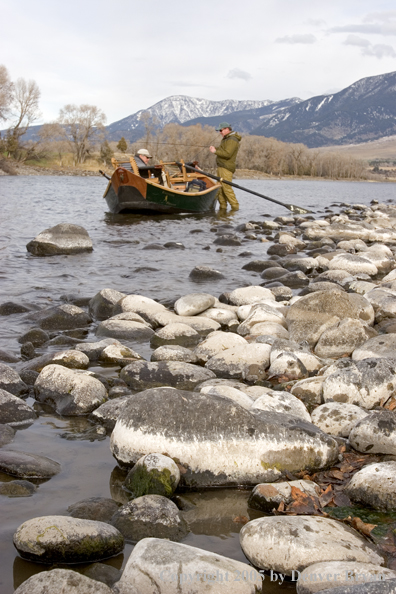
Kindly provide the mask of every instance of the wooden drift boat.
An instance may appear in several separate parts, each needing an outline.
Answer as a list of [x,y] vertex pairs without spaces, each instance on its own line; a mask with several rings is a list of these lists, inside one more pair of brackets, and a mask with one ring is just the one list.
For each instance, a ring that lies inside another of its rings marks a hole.
[[147,211],[161,213],[203,213],[214,209],[217,193],[220,188],[220,184],[201,173],[187,171],[183,161],[179,165],[175,162],[167,163],[160,161],[159,165],[151,166],[139,170],[133,156],[127,161],[118,161],[112,158],[112,163],[115,170],[109,182],[104,195],[110,211],[114,214],[138,211],[142,212]]

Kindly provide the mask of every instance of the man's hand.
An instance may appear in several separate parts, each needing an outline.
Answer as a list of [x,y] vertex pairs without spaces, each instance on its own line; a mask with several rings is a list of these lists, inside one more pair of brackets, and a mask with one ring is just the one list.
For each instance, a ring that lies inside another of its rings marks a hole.
[[216,148],[214,146],[210,146],[209,148],[210,152],[215,153],[216,153]]

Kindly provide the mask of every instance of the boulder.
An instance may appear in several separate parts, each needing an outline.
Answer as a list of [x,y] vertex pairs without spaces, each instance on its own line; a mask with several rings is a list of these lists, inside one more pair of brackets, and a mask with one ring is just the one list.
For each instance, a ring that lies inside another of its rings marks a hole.
[[314,563],[308,567],[302,572],[296,572],[294,578],[298,576],[297,587],[297,594],[314,594],[325,591],[327,593],[339,591],[340,594],[349,592],[351,586],[358,589],[355,594],[368,592],[365,587],[371,585],[378,588],[377,593],[384,593],[390,590],[381,588],[385,587],[384,580],[396,580],[396,572],[381,566],[369,563],[332,561],[330,562]]
[[366,274],[370,276],[374,276],[378,274],[378,270],[374,263],[364,256],[346,253],[341,253],[332,258],[329,263],[329,270],[344,270],[353,275]]
[[287,481],[286,482],[259,484],[255,486],[248,500],[248,504],[251,508],[266,512],[271,512],[275,508],[276,510],[281,502],[287,505],[292,502],[292,487],[296,488],[312,497],[318,497],[320,494],[320,487],[314,482],[306,480]]
[[341,320],[325,330],[321,335],[315,347],[314,351],[319,357],[330,358],[338,358],[346,354],[350,355],[354,350],[362,345],[376,334],[375,330],[369,327],[357,319],[346,318]]
[[349,440],[353,448],[360,452],[374,454],[385,454],[396,455],[396,419],[393,411],[385,410],[381,411],[374,411],[355,424],[350,433]]
[[387,334],[385,335],[381,334],[368,340],[359,347],[354,350],[351,356],[354,361],[359,361],[370,358],[395,358],[396,346],[396,334]]
[[37,416],[33,409],[20,398],[0,388],[0,423],[9,425],[12,427],[17,427],[33,423]]
[[65,592],[69,594],[113,594],[112,590],[105,584],[89,578],[75,571],[64,569],[53,569],[38,573],[31,576],[25,581],[15,590],[14,594],[59,594]]
[[284,413],[295,416],[308,422],[311,422],[311,418],[304,404],[295,396],[285,391],[270,390],[270,391],[256,399],[251,408],[252,412],[257,410],[278,412],[279,413]]
[[353,404],[367,409],[371,409],[383,402],[384,404],[392,395],[396,388],[396,371],[395,360],[383,358],[381,359],[371,358],[351,363],[347,368],[338,370],[328,375],[323,383],[323,396],[324,402],[332,401]]
[[155,453],[141,457],[129,472],[124,483],[124,487],[133,494],[134,498],[149,494],[155,494],[167,497],[171,497],[179,484],[180,478],[180,472],[176,463],[170,457]]
[[0,495],[6,496],[11,498],[18,497],[29,497],[33,495],[37,490],[37,486],[29,481],[23,480],[12,480],[12,481],[0,483]]
[[192,364],[175,361],[165,361],[155,362],[137,361],[125,367],[121,371],[120,376],[131,389],[136,390],[144,390],[164,386],[170,386],[184,390],[191,390],[198,384],[206,380],[214,378],[215,374],[211,371]]
[[107,395],[104,385],[98,380],[88,374],[74,371],[63,367],[59,365],[47,365],[41,372],[34,385],[35,394],[38,401],[48,404],[60,414],[67,416],[73,416],[86,414],[91,412],[106,401]]
[[66,223],[62,223],[43,231],[26,245],[27,250],[32,254],[36,256],[69,255],[84,252],[91,252],[93,249],[92,241],[86,229],[78,225]]
[[193,293],[184,296],[180,298],[175,302],[174,307],[176,314],[183,316],[193,316],[198,314],[212,307],[215,303],[215,297],[209,294],[205,293]]
[[230,386],[222,385],[212,386],[208,385],[208,386],[202,388],[200,391],[206,394],[211,394],[231,399],[232,400],[237,403],[244,408],[248,410],[252,407],[253,401],[248,395],[240,390]]
[[62,516],[44,516],[30,519],[19,526],[14,534],[13,541],[15,547],[22,558],[35,562],[51,564],[56,563],[70,564],[75,563],[89,563],[114,556],[122,552],[124,545],[124,538],[118,530],[106,523]]
[[151,362],[160,361],[177,361],[187,363],[198,363],[198,358],[189,348],[183,347],[179,345],[164,345],[159,347],[152,353],[151,358]]
[[107,429],[111,430],[113,429],[118,418],[127,402],[132,395],[125,395],[113,399],[108,401],[101,405],[92,412],[90,416],[91,419],[104,425]]
[[116,527],[128,541],[137,542],[145,538],[152,537],[178,541],[184,538],[188,532],[188,528],[186,523],[176,505],[166,497],[155,494],[149,494],[134,499],[121,507],[114,515],[111,520],[112,525]]
[[140,315],[133,312],[124,312],[126,313],[119,314],[101,322],[97,328],[96,333],[97,336],[106,336],[119,339],[130,340],[149,340],[154,335],[154,331],[151,327]]
[[185,346],[185,347],[194,346],[201,340],[201,335],[189,325],[181,323],[171,323],[156,331],[152,336],[150,342],[151,347],[154,348],[167,344]]
[[240,306],[241,305],[246,305],[256,303],[264,299],[269,299],[275,302],[275,298],[270,290],[260,286],[250,286],[233,290],[229,295],[229,302],[234,305]]
[[359,406],[351,404],[339,402],[327,402],[326,404],[322,404],[312,411],[311,416],[312,423],[328,434],[334,436],[347,438],[355,424],[370,414]]
[[269,358],[271,346],[267,344],[246,344],[226,349],[211,357],[204,366],[215,373],[218,377],[241,380],[245,380],[254,382],[264,378],[266,369],[269,365]]
[[0,471],[9,475],[24,479],[48,479],[59,473],[61,469],[60,464],[46,457],[21,451],[2,450],[0,452]]
[[126,296],[125,294],[115,290],[107,288],[108,289],[103,289],[99,292],[90,300],[89,305],[89,312],[92,317],[101,320],[107,319],[113,315],[113,309],[115,304]]
[[285,575],[291,576],[293,571],[301,571],[313,563],[333,561],[354,561],[384,565],[384,559],[358,532],[335,520],[316,516],[275,516],[261,518],[248,522],[240,531],[240,542],[243,552],[251,563],[256,567],[281,573]]
[[122,298],[114,306],[113,311],[113,315],[115,315],[126,312],[133,312],[138,314],[155,328],[154,319],[155,314],[162,311],[166,312],[167,310],[165,306],[149,298],[139,295],[132,294]]
[[193,268],[188,276],[194,281],[199,282],[211,280],[216,280],[224,278],[224,274],[221,272],[208,266],[202,265],[198,265]]
[[318,291],[302,297],[290,307],[287,316],[288,326],[291,340],[298,342],[307,341],[311,347],[315,346],[324,331],[338,323],[343,319],[348,318],[360,320],[366,324],[372,323],[374,319],[374,311],[372,307],[363,296],[344,293],[338,291],[331,290],[327,291]]
[[194,350],[195,355],[201,363],[205,363],[212,357],[223,352],[224,350],[239,346],[247,346],[247,341],[242,337],[236,334],[230,332],[214,331],[207,336]]
[[383,511],[392,511],[396,509],[396,461],[386,461],[366,465],[362,469],[355,473],[345,490],[345,492],[352,501],[363,504],[363,506],[371,507]]
[[151,594],[188,594],[193,592],[197,594],[253,594],[261,590],[262,578],[256,570],[247,564],[227,558],[212,552],[187,545],[156,538],[147,538],[140,541],[134,548],[127,562],[120,581],[115,584],[114,589],[115,594],[134,594],[138,593]]
[[304,403],[308,411],[312,411],[312,409],[323,402],[323,383],[325,378],[322,376],[318,376],[301,380],[295,383],[290,392],[297,397]]
[[0,363],[0,389],[4,390],[16,396],[20,396],[28,392],[28,386],[23,382],[21,378],[16,371],[9,366],[3,363]]
[[86,327],[92,322],[91,317],[81,308],[71,304],[62,304],[62,305],[44,309],[34,313],[29,316],[31,320],[37,323],[43,330],[68,330]]
[[92,498],[85,499],[69,506],[67,510],[72,517],[77,518],[96,521],[109,523],[112,517],[119,507],[119,504],[112,499],[101,497],[90,497]]
[[252,413],[230,399],[200,392],[190,392],[166,388],[157,388],[138,393],[127,404],[118,419],[111,436],[110,446],[113,454],[121,465],[132,466],[144,455],[153,452],[164,452],[178,463],[181,474],[181,484],[191,486],[249,485],[273,481],[287,471],[299,471],[305,468],[324,468],[338,457],[338,443],[310,423],[283,413]]

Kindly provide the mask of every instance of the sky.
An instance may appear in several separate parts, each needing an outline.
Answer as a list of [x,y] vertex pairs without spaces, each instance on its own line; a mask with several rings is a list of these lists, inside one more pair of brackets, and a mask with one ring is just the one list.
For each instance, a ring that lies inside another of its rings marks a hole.
[[213,100],[235,99],[244,100],[279,100],[294,97],[305,99],[318,95],[334,93],[365,77],[396,71],[396,3],[388,0],[336,0],[325,2],[309,0],[202,0],[195,2],[172,0],[146,2],[133,0],[106,1],[102,0],[14,0],[1,0],[0,59],[14,81],[20,77],[35,80],[41,91],[40,107],[42,116],[36,123],[55,121],[66,104],[94,104],[105,113],[108,125],[150,106],[171,95],[185,95]]

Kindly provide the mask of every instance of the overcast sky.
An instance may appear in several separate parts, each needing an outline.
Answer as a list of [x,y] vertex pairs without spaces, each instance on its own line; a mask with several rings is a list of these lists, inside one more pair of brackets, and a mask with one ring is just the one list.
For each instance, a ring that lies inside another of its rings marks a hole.
[[324,2],[305,0],[204,0],[193,2],[175,0],[153,1],[119,0],[112,2],[101,0],[14,0],[3,0],[1,10],[0,63],[6,66],[12,79],[35,79],[41,90],[42,123],[58,118],[60,108],[69,103],[98,105],[111,123],[152,105],[170,95],[186,95],[214,100],[230,99],[277,100],[293,97],[307,98],[341,90],[359,79],[396,70],[396,4],[388,0],[335,0]]

